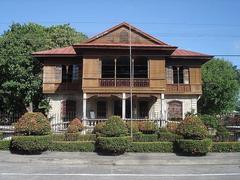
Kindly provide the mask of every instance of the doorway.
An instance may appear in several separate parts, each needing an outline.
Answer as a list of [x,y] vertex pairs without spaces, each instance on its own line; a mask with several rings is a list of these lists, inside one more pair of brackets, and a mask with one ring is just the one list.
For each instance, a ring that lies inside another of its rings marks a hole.
[[114,115],[122,117],[122,104],[121,100],[115,100],[114,103]]

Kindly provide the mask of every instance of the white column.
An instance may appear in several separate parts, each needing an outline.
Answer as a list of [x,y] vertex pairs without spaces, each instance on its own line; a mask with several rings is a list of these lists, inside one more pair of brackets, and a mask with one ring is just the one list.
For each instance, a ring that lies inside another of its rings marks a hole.
[[83,95],[83,121],[84,123],[87,118],[87,116],[86,113],[87,115],[86,109],[87,95],[85,92]]
[[123,93],[122,96],[122,119],[125,119],[126,117],[126,93]]
[[167,121],[166,117],[167,119],[166,114],[166,108],[165,99],[165,95],[163,94],[161,94],[161,119],[162,121],[161,126],[164,127],[166,126],[166,119]]

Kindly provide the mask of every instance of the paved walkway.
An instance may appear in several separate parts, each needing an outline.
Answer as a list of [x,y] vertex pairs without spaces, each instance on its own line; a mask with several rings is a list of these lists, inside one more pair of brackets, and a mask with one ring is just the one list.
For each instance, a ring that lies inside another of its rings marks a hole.
[[103,156],[95,153],[67,152],[46,152],[40,155],[20,155],[12,154],[7,151],[0,151],[0,180],[26,180],[30,179],[39,180],[43,179],[46,180],[64,180],[68,179],[72,180],[79,179],[99,179],[97,180],[108,179],[124,180],[133,179],[160,179],[161,177],[164,179],[184,179],[189,180],[194,178],[195,180],[212,179],[220,180],[224,179],[231,180],[233,179],[240,180],[240,153],[210,153],[206,156],[198,157],[192,157],[178,156],[172,153],[128,153],[118,156]]

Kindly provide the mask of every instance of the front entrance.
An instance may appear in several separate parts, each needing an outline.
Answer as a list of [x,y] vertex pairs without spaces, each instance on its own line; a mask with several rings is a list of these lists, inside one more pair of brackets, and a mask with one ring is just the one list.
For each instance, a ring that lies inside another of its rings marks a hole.
[[115,100],[114,103],[114,115],[119,116],[121,117],[122,115],[122,101],[120,100]]

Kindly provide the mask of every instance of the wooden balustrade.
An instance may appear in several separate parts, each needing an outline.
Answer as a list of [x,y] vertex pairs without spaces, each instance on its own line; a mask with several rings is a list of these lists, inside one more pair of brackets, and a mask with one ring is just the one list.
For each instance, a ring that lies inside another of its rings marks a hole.
[[[130,79],[111,79],[103,78],[99,80],[99,83],[101,87],[129,87],[130,85]],[[133,86],[136,87],[149,87],[149,79],[133,79]]]
[[81,83],[77,82],[79,83],[43,83],[43,92],[55,92],[70,91],[77,91],[82,89]]
[[173,93],[178,92],[180,93],[191,92],[191,85],[189,84],[167,84],[166,89],[167,92]]

